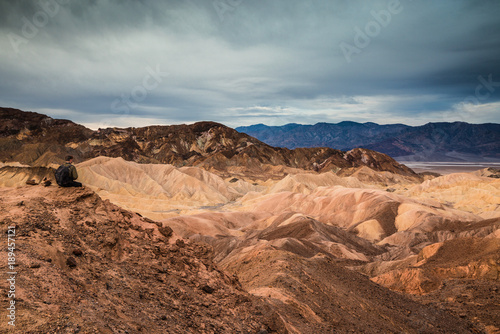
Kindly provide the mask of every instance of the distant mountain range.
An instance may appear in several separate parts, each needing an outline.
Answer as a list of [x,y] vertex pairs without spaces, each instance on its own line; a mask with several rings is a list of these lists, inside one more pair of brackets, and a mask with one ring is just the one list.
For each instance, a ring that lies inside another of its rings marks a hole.
[[400,161],[495,161],[500,160],[500,124],[493,123],[479,124],[471,124],[463,122],[442,123],[430,123],[420,126],[410,126],[402,124],[395,124],[381,125],[374,123],[361,123],[345,121],[338,123],[318,123],[314,125],[289,124],[281,126],[268,126],[261,124],[236,128],[237,131],[245,133],[275,147],[285,147],[291,149],[302,147],[326,147],[343,150],[350,150],[354,148],[361,147],[384,153]]

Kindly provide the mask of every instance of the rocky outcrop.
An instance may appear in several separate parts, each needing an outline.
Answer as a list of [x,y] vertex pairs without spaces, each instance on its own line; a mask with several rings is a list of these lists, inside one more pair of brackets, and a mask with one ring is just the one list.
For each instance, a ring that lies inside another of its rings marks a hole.
[[54,175],[55,169],[48,167],[30,167],[8,166],[0,167],[0,187],[15,187],[30,182],[36,184],[41,184],[45,180],[49,180],[53,183],[55,183],[55,177]]
[[31,112],[25,112],[20,110],[8,108],[0,108],[0,161],[13,161],[40,166],[46,166],[52,163],[62,162],[65,155],[70,154],[77,156],[81,155],[79,151],[75,149],[71,143],[76,143],[85,141],[92,135],[93,131],[68,120],[64,120],[54,119],[42,114]]

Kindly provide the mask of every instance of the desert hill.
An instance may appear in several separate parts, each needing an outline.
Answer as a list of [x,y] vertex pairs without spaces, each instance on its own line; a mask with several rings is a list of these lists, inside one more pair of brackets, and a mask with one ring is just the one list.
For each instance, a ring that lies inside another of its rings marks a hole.
[[364,333],[409,333],[426,332],[431,333],[448,332],[465,333],[472,332],[474,328],[460,320],[456,321],[445,311],[432,307],[428,308],[400,294],[395,293],[373,283],[366,277],[335,263],[333,259],[322,255],[306,258],[291,253],[264,246],[244,253],[239,261],[222,265],[229,271],[237,273],[245,289],[255,295],[265,297],[279,312],[289,326],[291,333],[344,333],[349,332]]
[[[78,152],[66,144],[77,142],[84,141],[92,135],[93,131],[68,120],[60,120],[51,118],[45,115],[32,112],[26,112],[10,108],[0,108],[0,162],[13,161],[31,165],[46,166],[52,163],[60,162],[61,156]],[[59,159],[54,160],[55,157],[59,157]]]
[[[245,288],[256,293],[267,287],[251,280],[259,271],[251,266],[259,266],[259,260],[252,258],[260,250],[283,252],[288,260],[309,259],[323,256],[369,276],[377,283],[398,291],[414,294],[434,294],[452,285],[441,285],[447,281],[466,280],[469,286],[478,287],[479,298],[486,298],[486,293],[498,285],[496,250],[498,243],[499,219],[485,220],[477,210],[486,202],[478,202],[476,208],[452,207],[446,196],[451,200],[467,190],[474,191],[475,187],[487,187],[490,191],[490,199],[500,195],[500,189],[495,185],[498,179],[467,174],[468,182],[454,194],[445,193],[441,199],[424,196],[414,190],[432,184],[454,188],[454,181],[465,179],[462,174],[452,174],[393,192],[388,192],[378,179],[384,175],[364,170],[364,177],[374,174],[372,182],[358,180],[356,174],[343,178],[333,173],[289,175],[278,181],[269,181],[254,185],[244,180],[224,179],[196,167],[182,168],[165,165],[138,164],[121,159],[100,157],[77,165],[83,176],[90,170],[99,170],[99,175],[88,178],[89,186],[116,203],[127,207],[133,202],[134,209],[152,218],[169,217],[161,222],[183,237],[210,244],[214,247],[216,263],[242,278],[248,270],[249,277],[241,281]],[[429,251],[444,244],[452,255],[470,240],[492,240],[481,244],[491,250],[464,259],[458,269],[449,264],[431,270],[421,259],[430,256]],[[474,310],[484,325],[497,328],[500,324],[488,307]],[[473,307],[473,299],[465,303],[444,301],[437,298],[432,302],[463,312]],[[304,304],[293,301],[294,313],[304,316],[304,307],[316,310],[314,304]],[[287,295],[298,289],[302,282],[297,279],[296,283],[287,285]],[[292,319],[293,326],[300,328],[309,324]],[[144,188],[148,191],[127,191],[128,187]],[[446,295],[450,298],[461,288],[456,287]],[[149,188],[150,175],[155,177],[154,188]],[[126,177],[112,171],[115,167],[128,175]],[[498,210],[490,201],[491,212],[498,214]],[[161,214],[150,211],[161,209],[169,212]],[[219,203],[207,201],[213,195]],[[178,183],[186,183],[185,187],[173,186]],[[112,186],[115,182],[120,182],[114,191]],[[224,197],[228,192],[234,197]],[[393,175],[383,182],[394,179]],[[158,193],[150,189],[161,189]],[[166,197],[162,204],[161,195]],[[280,277],[285,274],[277,272]]]
[[269,176],[277,173],[280,177],[291,169],[317,170],[326,171],[350,167],[367,166],[376,170],[393,172],[411,177],[419,178],[412,170],[398,163],[388,156],[366,149],[356,149],[346,152],[330,148],[289,149],[272,147],[254,138],[218,123],[210,122],[200,122],[190,125],[152,126],[141,128],[111,128],[94,131],[66,120],[56,120],[44,115],[14,109],[0,108],[0,121],[3,125],[0,129],[0,162],[14,161],[34,166],[48,166],[62,162],[65,155],[70,154],[83,161],[99,156],[120,157],[126,160],[142,163],[164,163],[176,166],[197,166],[225,175],[237,175],[242,173],[261,179],[263,172]]
[[[152,333],[195,333],[208,332],[241,333],[265,331],[272,333],[286,333],[284,325],[268,305],[243,291],[235,279],[225,274],[213,263],[211,250],[203,245],[186,243],[173,234],[171,229],[104,201],[89,189],[66,189],[53,187],[27,186],[15,189],[1,188],[0,219],[4,231],[9,226],[15,226],[17,263],[16,296],[16,327],[24,333],[64,333],[68,332],[91,333],[143,332]],[[8,299],[4,296],[1,302],[3,308],[7,308]],[[5,333],[9,329],[5,320],[0,326]],[[1,285],[6,292],[8,282],[4,280]],[[6,262],[0,266],[7,272]],[[6,250],[2,248],[4,258]]]
[[422,184],[416,185],[408,190],[407,194],[413,197],[426,198],[438,200],[449,204],[456,208],[467,211],[476,213],[485,218],[500,217],[500,212],[498,209],[500,205],[500,179],[476,175],[472,173],[454,173],[423,182]]
[[[111,333],[118,332],[141,333],[312,333],[325,332],[342,333],[349,330],[357,332],[438,332],[471,333],[475,325],[448,312],[421,303],[377,285],[362,275],[332,262],[333,258],[323,255],[303,257],[265,245],[238,252],[239,261],[220,261],[220,265],[242,278],[242,285],[251,295],[242,290],[237,280],[221,271],[214,262],[211,249],[201,244],[183,241],[166,226],[147,219],[102,200],[89,189],[69,189],[38,186],[0,189],[2,229],[15,225],[18,269],[16,297],[18,302],[16,325],[26,333],[49,332]],[[270,240],[277,237],[264,231],[261,240]],[[366,244],[367,250],[376,253],[380,251]],[[4,297],[2,307],[9,301]],[[6,330],[6,321],[1,326]]]
[[[214,265],[238,277],[244,290],[265,299],[290,333],[345,332],[350,329],[360,332],[372,330],[368,323],[383,332],[417,332],[417,323],[429,333],[482,331],[493,334],[500,325],[500,320],[491,309],[497,299],[488,297],[499,285],[498,270],[499,218],[486,220],[477,211],[459,207],[454,208],[446,203],[447,193],[436,199],[424,196],[416,190],[430,186],[453,187],[456,180],[469,180],[458,190],[486,187],[494,198],[500,191],[495,185],[498,179],[471,174],[468,179],[459,174],[441,177],[419,184],[407,184],[393,192],[387,191],[385,184],[396,177],[364,168],[362,182],[354,172],[349,176],[340,176],[332,172],[291,174],[281,179],[255,183],[244,179],[224,178],[198,167],[179,167],[161,164],[140,164],[119,158],[98,157],[76,165],[87,190],[61,189],[57,186],[25,185],[26,180],[34,180],[35,184],[54,172],[51,168],[8,166],[0,168],[1,197],[8,215],[30,215],[33,211],[24,205],[18,206],[20,196],[37,196],[32,201],[67,220],[66,233],[78,227],[73,225],[72,210],[83,218],[99,214],[95,227],[106,225],[109,218],[82,199],[61,199],[63,191],[87,194],[93,203],[112,206],[111,213],[127,212],[99,199],[91,190],[116,204],[148,217],[161,220],[161,227],[174,229],[174,235],[212,246]],[[130,215],[140,222],[147,233],[137,237],[149,245],[149,233],[156,235],[157,224],[134,213],[126,213],[119,221]],[[464,286],[474,293],[474,298],[462,298]],[[63,233],[57,244],[64,244],[69,236]],[[428,313],[437,314],[436,318],[421,320]],[[105,245],[95,244],[92,249],[107,249]],[[482,300],[482,307],[474,306],[475,300]],[[53,205],[67,209],[50,209]],[[85,211],[78,205],[85,202]],[[407,295],[394,294],[391,289]],[[12,194],[17,200],[8,200]],[[377,310],[375,314],[366,311]]]
[[[500,218],[485,220],[473,213],[451,208],[432,200],[419,200],[377,189],[333,187],[326,186],[311,191],[302,189],[298,192],[284,191],[259,195],[250,194],[223,208],[227,212],[214,212],[168,218],[162,222],[186,237],[211,244],[215,248],[216,261],[225,269],[238,275],[245,289],[255,295],[268,296],[272,304],[286,306],[286,313],[279,313],[292,324],[298,333],[307,333],[307,329],[313,322],[317,331],[330,331],[328,325],[348,322],[348,313],[370,318],[360,310],[350,313],[335,312],[321,303],[348,297],[340,292],[346,281],[334,281],[335,277],[354,279],[358,273],[343,270],[349,269],[363,273],[380,285],[415,296],[413,299],[453,310],[463,317],[479,322],[485,332],[494,333],[500,328],[500,317],[496,316],[499,282]],[[372,289],[361,297],[357,294],[351,304],[372,305],[372,309],[383,310],[383,306],[373,306],[371,296],[379,296]],[[461,297],[465,284],[482,304],[476,305],[476,299],[469,297],[465,300]],[[290,319],[290,314],[299,314],[303,320]],[[427,329],[430,333],[441,332],[437,329]],[[339,321],[339,314],[344,314],[343,321]]]
[[363,147],[384,153],[401,161],[482,161],[486,159],[500,159],[500,124],[489,123],[483,124],[471,124],[463,122],[445,123],[447,122],[431,123],[420,126],[411,126],[400,124],[391,124],[381,125],[370,122],[366,123],[346,122],[335,123],[318,123],[314,125],[289,124],[282,126],[268,126],[261,124],[236,128],[236,130],[250,135],[271,145],[290,148],[305,147],[332,147],[344,150],[350,150],[356,147]]

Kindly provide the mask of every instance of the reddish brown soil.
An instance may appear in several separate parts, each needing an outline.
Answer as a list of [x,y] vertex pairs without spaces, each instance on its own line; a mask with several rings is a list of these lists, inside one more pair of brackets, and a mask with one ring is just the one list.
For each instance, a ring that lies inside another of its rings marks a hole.
[[[16,234],[16,308],[15,331],[19,333],[287,333],[279,317],[267,304],[243,291],[236,279],[219,270],[212,260],[212,250],[206,246],[185,243],[180,239],[174,242],[175,237],[169,237],[172,231],[168,227],[160,228],[153,222],[102,200],[92,191],[85,189],[33,186],[0,189],[0,224],[3,236],[0,269],[3,273],[7,273],[6,240],[5,233],[8,226],[15,226]],[[5,293],[0,300],[1,317],[0,332],[6,333],[14,328],[7,324],[6,309],[10,300]],[[8,291],[8,283],[4,278],[0,283],[0,290]]]

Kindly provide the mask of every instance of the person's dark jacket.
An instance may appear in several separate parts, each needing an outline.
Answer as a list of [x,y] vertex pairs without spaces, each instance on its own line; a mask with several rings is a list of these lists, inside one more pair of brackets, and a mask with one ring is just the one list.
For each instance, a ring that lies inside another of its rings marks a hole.
[[69,166],[69,174],[72,179],[72,180],[76,180],[78,178],[78,174],[75,166],[69,162],[66,162],[62,165],[65,166]]

